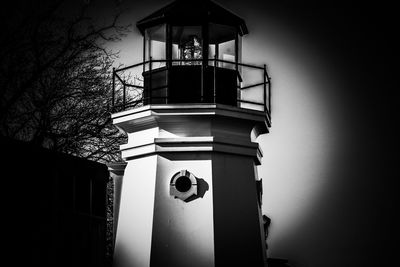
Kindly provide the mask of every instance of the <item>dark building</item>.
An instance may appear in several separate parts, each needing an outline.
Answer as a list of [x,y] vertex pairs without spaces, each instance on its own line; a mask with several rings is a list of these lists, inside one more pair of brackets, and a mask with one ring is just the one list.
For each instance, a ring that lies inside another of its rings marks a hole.
[[12,266],[73,266],[98,267],[107,266],[106,249],[106,187],[110,176],[105,165],[58,153],[21,142],[1,138],[0,145],[3,158],[1,162],[2,170],[3,191],[6,197],[2,199],[6,207],[2,217],[6,222],[4,230],[6,234],[5,244],[7,259]]

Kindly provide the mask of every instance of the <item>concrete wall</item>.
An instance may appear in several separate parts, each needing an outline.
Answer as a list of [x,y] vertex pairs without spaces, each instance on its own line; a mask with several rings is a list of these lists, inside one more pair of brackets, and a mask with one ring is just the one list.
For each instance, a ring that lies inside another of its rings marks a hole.
[[[148,106],[113,114],[113,123],[128,134],[128,143],[121,146],[122,156],[128,163],[123,180],[114,261],[116,267],[172,266],[177,267],[192,266],[196,267],[238,265],[264,266],[266,261],[264,237],[256,183],[255,164],[259,164],[262,153],[256,143],[251,142],[250,136],[254,125],[258,126],[258,135],[267,132],[264,112],[244,110],[228,106],[208,104],[199,105],[158,105]],[[197,186],[198,194],[187,199],[174,194],[175,187],[171,190],[171,182],[174,175],[185,169],[196,177],[192,180],[192,190]]]
[[[114,259],[114,267],[141,266],[196,266],[200,267],[209,266],[223,266],[235,264],[258,266],[263,266],[266,259],[265,251],[264,234],[262,227],[260,209],[258,203],[253,158],[223,153],[200,152],[192,153],[166,153],[130,160],[125,171],[123,181],[119,221]],[[187,202],[170,195],[170,184],[172,176],[182,170],[187,170],[196,176],[199,192],[197,197]]]
[[114,267],[124,267],[149,266],[153,217],[153,211],[155,194],[156,172],[157,156],[154,155],[129,161],[126,167],[122,184],[121,203],[119,209],[118,230],[116,235],[114,259]]
[[[213,181],[211,158],[210,153],[186,153],[182,154],[165,154],[158,156],[156,190],[157,194],[155,198],[153,232],[152,240],[151,263],[152,266],[169,266],[173,267],[184,266],[192,266],[197,267],[210,266],[214,266],[214,239],[213,216],[213,191],[212,187]],[[202,181],[200,190],[205,191],[203,196],[188,202],[182,200],[171,196],[169,188],[171,179],[175,173],[181,170],[187,170]]]
[[252,158],[229,154],[215,153],[212,157],[213,166],[212,166],[214,178],[213,183],[214,205],[214,217],[216,266],[263,266],[266,260],[264,234],[262,227],[260,210],[257,201],[256,183],[254,169],[254,163]]

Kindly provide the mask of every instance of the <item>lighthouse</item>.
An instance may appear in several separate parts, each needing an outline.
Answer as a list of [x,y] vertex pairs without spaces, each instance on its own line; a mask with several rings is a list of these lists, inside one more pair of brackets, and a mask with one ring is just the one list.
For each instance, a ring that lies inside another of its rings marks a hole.
[[114,262],[114,267],[148,267],[165,266],[176,267],[247,266],[266,266],[266,250],[261,207],[261,178],[257,174],[257,165],[261,164],[262,152],[255,138],[266,133],[271,125],[270,106],[270,81],[266,67],[241,63],[241,39],[248,31],[244,20],[230,11],[211,1],[194,2],[178,0],[145,17],[136,24],[143,37],[143,62],[113,71],[113,124],[128,135],[128,142],[120,146],[122,158],[126,161],[125,171],[120,173],[116,227]]

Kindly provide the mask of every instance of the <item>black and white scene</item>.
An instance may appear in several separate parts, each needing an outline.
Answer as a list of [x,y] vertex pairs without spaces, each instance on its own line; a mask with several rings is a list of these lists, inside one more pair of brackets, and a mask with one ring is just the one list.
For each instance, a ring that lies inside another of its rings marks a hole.
[[0,12],[3,32],[0,36],[0,124],[1,177],[4,207],[2,214],[4,266],[83,267],[384,267],[398,266],[399,228],[397,198],[399,188],[396,176],[399,146],[397,100],[398,9],[390,3],[345,1],[209,0],[15,0],[2,2]]

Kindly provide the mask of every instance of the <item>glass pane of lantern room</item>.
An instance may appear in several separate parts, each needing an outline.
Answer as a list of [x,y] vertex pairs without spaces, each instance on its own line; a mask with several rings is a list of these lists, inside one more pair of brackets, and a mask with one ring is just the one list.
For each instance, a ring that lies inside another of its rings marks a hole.
[[[166,24],[158,25],[152,27],[145,30],[144,61],[149,61],[150,59],[155,60],[166,60]],[[165,62],[153,62],[152,65],[152,69],[159,68],[165,66]],[[146,64],[145,70],[149,70],[149,64]]]
[[172,65],[201,65],[201,61],[203,52],[203,46],[202,33],[201,26],[172,26],[172,59],[175,60]]
[[222,67],[224,68],[235,69],[235,40],[229,40],[231,41],[224,42],[219,44],[219,54],[218,59],[225,61],[228,61],[226,62],[222,62]]
[[[209,26],[209,58],[211,59],[215,57],[220,60],[227,61],[229,62],[219,62],[218,65],[220,67],[232,69],[235,69],[236,57],[237,57],[236,52],[236,37],[237,33],[235,28],[227,25],[215,24],[211,23]],[[213,65],[213,62],[210,62],[210,65]]]

